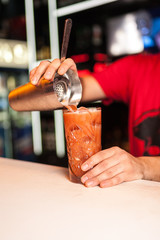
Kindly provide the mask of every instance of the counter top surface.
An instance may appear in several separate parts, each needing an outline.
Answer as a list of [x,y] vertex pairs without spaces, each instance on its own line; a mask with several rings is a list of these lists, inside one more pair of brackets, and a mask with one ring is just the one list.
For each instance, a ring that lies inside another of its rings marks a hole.
[[74,239],[79,240],[117,240],[121,239],[126,240],[160,240],[160,183],[156,182],[140,180],[121,184],[114,187],[103,189],[98,187],[90,188],[86,188],[81,184],[71,183],[68,179],[68,170],[64,168],[10,159],[0,158],[0,240],[60,240],[65,239],[70,240]]

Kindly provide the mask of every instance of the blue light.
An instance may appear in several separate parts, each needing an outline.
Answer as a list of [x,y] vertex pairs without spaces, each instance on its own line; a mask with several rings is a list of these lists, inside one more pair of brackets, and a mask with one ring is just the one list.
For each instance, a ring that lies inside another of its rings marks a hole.
[[155,44],[153,40],[150,36],[142,36],[143,44],[144,44],[144,48],[153,47],[155,46]]

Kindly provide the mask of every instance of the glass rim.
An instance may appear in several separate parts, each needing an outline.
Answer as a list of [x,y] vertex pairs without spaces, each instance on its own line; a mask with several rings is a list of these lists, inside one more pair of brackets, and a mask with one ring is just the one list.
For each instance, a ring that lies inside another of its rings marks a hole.
[[83,109],[79,111],[78,111],[81,107],[79,108],[77,108],[77,110],[72,112],[73,111],[71,111],[68,109],[63,109],[63,113],[70,113],[74,114],[78,113],[87,112],[87,110],[89,110],[93,109],[94,111],[97,110],[95,111],[100,111],[103,109],[99,106],[95,107],[97,106],[93,107],[83,107],[85,109]]

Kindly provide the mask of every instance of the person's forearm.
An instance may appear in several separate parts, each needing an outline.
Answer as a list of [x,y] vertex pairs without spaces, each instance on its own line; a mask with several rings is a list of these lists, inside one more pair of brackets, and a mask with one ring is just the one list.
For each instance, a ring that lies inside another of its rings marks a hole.
[[96,79],[89,75],[90,76],[86,76],[82,78],[81,77],[82,91],[82,102],[87,102],[99,100],[102,100],[106,98],[106,96],[98,82],[97,83]]
[[160,181],[160,157],[156,156],[158,157],[151,156],[147,157],[144,156],[142,157],[137,158],[139,159],[143,167],[143,172],[144,174],[143,179],[147,180]]

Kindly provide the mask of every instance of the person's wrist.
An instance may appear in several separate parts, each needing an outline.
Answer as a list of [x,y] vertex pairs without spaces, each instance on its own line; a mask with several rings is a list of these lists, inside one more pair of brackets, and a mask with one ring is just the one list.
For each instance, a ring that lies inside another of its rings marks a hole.
[[147,157],[143,156],[138,158],[140,163],[141,163],[143,171],[143,178],[141,179],[148,180],[154,180],[154,166],[155,160],[154,158],[150,159],[152,157]]
[[145,179],[146,177],[146,170],[147,172],[146,168],[146,164],[143,158],[141,157],[137,157],[136,160],[139,167],[140,180],[141,179]]

